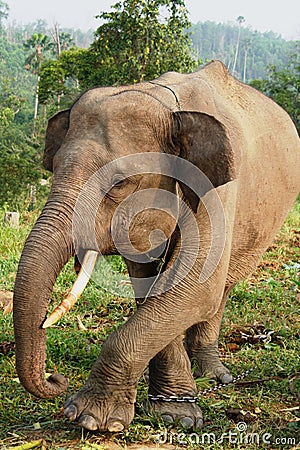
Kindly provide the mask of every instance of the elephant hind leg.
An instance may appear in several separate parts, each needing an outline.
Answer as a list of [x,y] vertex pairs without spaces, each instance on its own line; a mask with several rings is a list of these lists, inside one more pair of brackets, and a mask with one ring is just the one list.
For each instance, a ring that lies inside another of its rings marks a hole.
[[[196,385],[191,370],[191,364],[183,344],[183,336],[179,336],[169,344],[152,359],[149,364],[149,393],[153,395],[161,394],[167,397],[171,395],[178,396],[195,396],[197,392]],[[170,402],[150,401],[149,412],[160,415],[165,422],[178,424],[186,428],[200,429],[203,424],[202,412],[196,403],[180,403]]]
[[191,360],[196,362],[195,377],[203,377],[205,376],[211,379],[224,384],[229,383],[234,379],[230,372],[228,368],[221,362],[219,354],[218,345],[218,340],[204,347],[199,348],[190,353]]
[[218,347],[218,341],[221,323],[227,298],[233,286],[226,288],[219,308],[216,314],[209,320],[194,325],[187,330],[185,342],[188,354],[191,360],[196,363],[195,377],[200,377],[207,376],[212,379],[222,383],[227,383],[231,382],[233,378],[230,372],[223,364],[220,359]]

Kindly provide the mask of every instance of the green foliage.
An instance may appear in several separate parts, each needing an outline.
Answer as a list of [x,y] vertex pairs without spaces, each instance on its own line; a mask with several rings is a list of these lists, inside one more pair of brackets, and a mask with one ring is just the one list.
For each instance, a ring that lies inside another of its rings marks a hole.
[[[63,33],[59,34],[57,25],[55,28],[55,34],[52,41],[48,36],[41,33],[35,33],[24,43],[24,47],[30,50],[30,54],[27,56],[26,63],[26,69],[37,75],[37,82],[35,99],[34,120],[36,122],[38,111],[38,106],[40,102],[40,74],[42,63],[51,60],[51,57],[59,57],[61,51],[61,47],[66,48],[74,41],[68,33]],[[53,91],[57,92],[58,100],[58,104],[59,104],[62,88],[59,87],[59,82],[63,74],[61,69],[61,76],[58,78],[57,70],[55,70],[55,79],[56,83],[52,87],[48,82],[48,85],[42,89],[51,92],[47,95],[51,95]],[[59,68],[51,66],[50,68],[48,63],[48,74],[53,75],[53,70]],[[47,81],[53,83],[53,78],[48,76]],[[35,128],[35,122],[33,127]]]
[[[45,190],[39,186],[40,179],[45,176],[42,166],[42,149],[47,119],[47,111],[44,107],[42,113],[33,124],[33,114],[37,77],[42,62],[53,56],[57,53],[57,47],[55,42],[41,32],[44,28],[44,22],[39,21],[31,38],[24,40],[22,36],[22,31],[9,29],[9,34],[3,33],[0,37],[0,153],[1,157],[0,172],[0,206],[5,204],[8,209],[18,209],[29,205],[30,185],[38,185],[38,201],[45,201]],[[73,42],[68,33],[62,32],[60,36],[61,48],[66,48],[68,44]],[[51,107],[48,113],[52,113]]]
[[89,49],[79,48],[75,48],[73,47],[67,51],[63,51],[60,56],[59,60],[65,72],[65,85],[68,89],[68,83],[73,83],[76,87],[78,93],[79,91],[79,86],[90,85],[89,80],[93,72],[93,65],[95,62],[95,57]]
[[0,175],[0,205],[6,204],[11,209],[18,209],[28,201],[29,197],[30,184],[38,183],[42,176],[41,161],[41,154],[38,150],[39,144],[34,138],[29,138],[25,130],[12,121],[8,126],[0,127],[0,152],[1,156]]
[[12,91],[11,84],[11,79],[3,77],[2,79],[0,76],[0,131],[2,126],[6,126],[13,121],[15,116],[18,112],[25,101],[25,99],[21,98]]
[[96,30],[95,39],[88,50],[72,48],[61,53],[58,61],[53,61],[43,64],[41,68],[40,93],[41,101],[44,102],[58,94],[70,94],[71,90],[77,87],[76,80],[80,90],[99,85],[108,85],[134,83],[152,79],[167,71],[189,72],[196,68],[197,64],[192,55],[191,41],[186,30],[190,28],[186,7],[183,0],[126,0],[112,6],[113,11],[108,13],[104,12],[98,16],[104,23]]
[[296,52],[297,43],[294,41],[287,41],[273,32],[260,33],[240,24],[237,17],[238,25],[234,24],[217,23],[209,21],[203,22],[199,22],[192,27],[192,32],[191,37],[197,53],[204,61],[214,59],[218,59],[224,62],[228,69],[232,70],[234,63],[238,36],[240,31],[239,48],[235,70],[235,76],[240,79],[246,81],[254,79],[264,78],[268,75],[266,69],[268,65],[274,64],[280,69],[285,68],[292,54]]
[[295,55],[288,64],[286,68],[279,71],[275,65],[270,65],[268,68],[268,78],[264,80],[253,80],[250,85],[260,90],[275,101],[283,108],[286,110],[296,125],[299,135],[300,133],[300,62]]
[[[43,173],[41,162],[42,149],[47,118],[61,108],[68,107],[84,89],[94,86],[136,82],[153,78],[168,70],[189,71],[195,68],[196,62],[192,55],[190,38],[186,30],[193,30],[192,39],[197,52],[204,59],[220,58],[232,69],[237,44],[238,26],[209,23],[199,23],[191,28],[183,0],[127,0],[115,4],[110,13],[101,13],[98,17],[103,21],[94,38],[90,29],[86,34],[79,30],[61,29],[50,30],[46,22],[42,20],[21,26],[13,23],[6,29],[3,22],[7,18],[8,10],[6,3],[0,1],[1,28],[0,39],[0,150],[1,154],[0,177],[0,205],[8,201],[11,207],[28,202],[29,184],[35,184]],[[271,32],[260,34],[242,26],[235,75],[241,77],[244,70],[245,56],[247,52],[247,79],[262,77],[266,72],[266,66],[271,63],[274,67],[269,69],[266,80],[257,80],[253,83],[287,110],[299,129],[299,63],[289,64],[291,52],[296,53],[296,43],[285,41]],[[39,102],[44,104],[37,108],[37,118],[33,125],[33,115],[38,74],[40,78],[39,89]],[[57,34],[59,37],[61,52],[58,58]],[[88,45],[92,42],[90,48],[79,48]]]
[[[242,15],[237,18],[238,24],[217,24],[213,22],[199,23],[193,26],[189,23],[184,1],[156,0],[129,0],[115,4],[109,13],[103,12],[98,16],[103,22],[96,32],[94,40],[88,49],[74,47],[62,52],[57,62],[44,62],[41,67],[40,96],[43,103],[55,100],[56,94],[66,96],[66,100],[73,98],[81,91],[94,86],[133,83],[154,78],[164,72],[171,70],[182,72],[188,72],[196,68],[197,64],[193,52],[203,60],[219,59],[223,61],[229,70],[233,70],[236,77],[245,81],[267,77],[266,67],[270,64],[276,64],[276,68],[285,68],[296,49],[297,43],[286,41],[272,32],[260,33],[243,26]],[[192,33],[190,38],[187,29]]]
[[[167,0],[127,0],[115,4],[111,13],[101,13],[98,17],[105,22],[97,30],[95,34],[96,39],[91,46],[91,51],[95,54],[97,70],[93,74],[93,85],[122,84],[139,82],[152,79],[167,71],[172,70],[182,72],[192,71],[196,66],[191,54],[191,42],[186,30],[190,28],[187,11],[184,1],[180,0],[173,1]],[[160,18],[163,11],[164,19]]]
[[0,39],[0,48],[2,52],[0,80],[0,153],[1,157],[0,172],[0,204],[12,209],[17,209],[29,202],[30,184],[35,184],[40,180],[42,172],[41,165],[40,139],[32,137],[32,129],[33,81],[33,77],[25,71],[25,57],[22,45],[9,43],[3,35]]
[[13,43],[8,40],[6,36],[0,36],[0,72],[0,77],[9,76],[15,76],[19,82],[24,78],[24,73],[25,59],[23,45],[19,43]]
[[41,75],[39,86],[39,99],[40,103],[44,103],[50,98],[54,97],[58,95],[62,95],[65,91],[64,87],[65,75],[66,75],[62,65],[60,61],[55,60],[51,60],[44,63],[41,70]]
[[25,68],[30,71],[34,74],[39,74],[40,68],[43,61],[46,58],[46,54],[49,53],[49,55],[53,56],[54,47],[54,43],[50,40],[49,36],[45,35],[41,33],[34,33],[29,39],[28,38],[24,44],[25,49],[29,52],[25,62],[26,64]]
[[17,85],[16,81],[8,76],[0,76],[0,153],[1,157],[0,172],[0,206],[5,204],[12,209],[18,208],[26,202],[29,197],[29,184],[35,184],[41,177],[41,154],[38,149],[40,144],[36,138],[30,137],[30,132],[29,123],[23,122],[28,108],[26,103],[26,99],[21,95],[22,89]]
[[7,3],[0,0],[0,31],[2,28],[2,22],[8,18],[9,8],[8,4]]
[[62,96],[61,103],[68,104],[80,94],[79,85],[85,85],[91,73],[91,67],[93,67],[94,59],[90,51],[86,49],[76,48],[72,48],[66,51],[62,51],[58,59],[45,61],[41,66],[40,74],[39,93],[40,103],[45,104],[52,100],[56,101],[58,95]]
[[14,112],[9,108],[4,106],[0,108],[0,126],[6,126],[13,121],[14,117]]

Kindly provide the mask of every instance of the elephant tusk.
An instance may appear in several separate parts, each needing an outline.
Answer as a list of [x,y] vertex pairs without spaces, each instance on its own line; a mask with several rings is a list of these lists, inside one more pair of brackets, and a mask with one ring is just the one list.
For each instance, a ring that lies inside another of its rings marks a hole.
[[87,250],[85,254],[82,264],[82,266],[71,290],[58,306],[54,310],[50,315],[45,321],[41,327],[45,329],[53,325],[67,313],[74,305],[79,298],[86,286],[91,276],[97,260],[98,252],[90,250]]

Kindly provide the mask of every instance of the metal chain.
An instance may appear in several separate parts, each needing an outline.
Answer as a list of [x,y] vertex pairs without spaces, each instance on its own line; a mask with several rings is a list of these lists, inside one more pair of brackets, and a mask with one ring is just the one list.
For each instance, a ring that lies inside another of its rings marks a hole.
[[209,393],[217,391],[229,385],[234,384],[246,377],[254,370],[250,369],[233,378],[231,382],[227,383],[221,383],[213,387],[205,389],[199,392],[198,392],[197,396],[177,396],[173,395],[169,396],[165,396],[161,394],[155,395],[149,394],[148,397],[150,401],[158,401],[169,402],[184,403],[182,402],[191,403],[195,403],[199,401],[200,397],[205,395]]
[[158,258],[151,258],[152,261],[158,261],[157,270],[157,274],[154,280],[144,298],[136,301],[138,306],[142,305],[146,302],[150,295],[152,291],[152,290],[161,274],[163,268],[166,261],[167,254],[169,250],[171,239],[170,237],[167,241],[166,247],[163,256],[162,256]]

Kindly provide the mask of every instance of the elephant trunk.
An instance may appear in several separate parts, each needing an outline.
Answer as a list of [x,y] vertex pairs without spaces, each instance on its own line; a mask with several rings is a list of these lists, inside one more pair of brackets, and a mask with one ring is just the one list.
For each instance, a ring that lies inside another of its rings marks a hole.
[[19,378],[24,387],[35,396],[43,398],[50,398],[58,395],[66,390],[68,385],[68,380],[59,374],[54,374],[46,380],[46,334],[43,326],[47,313],[48,302],[57,276],[73,254],[72,231],[71,220],[65,210],[60,210],[48,203],[31,232],[25,244],[19,265],[15,285],[13,305],[15,339],[16,343],[16,366]]

